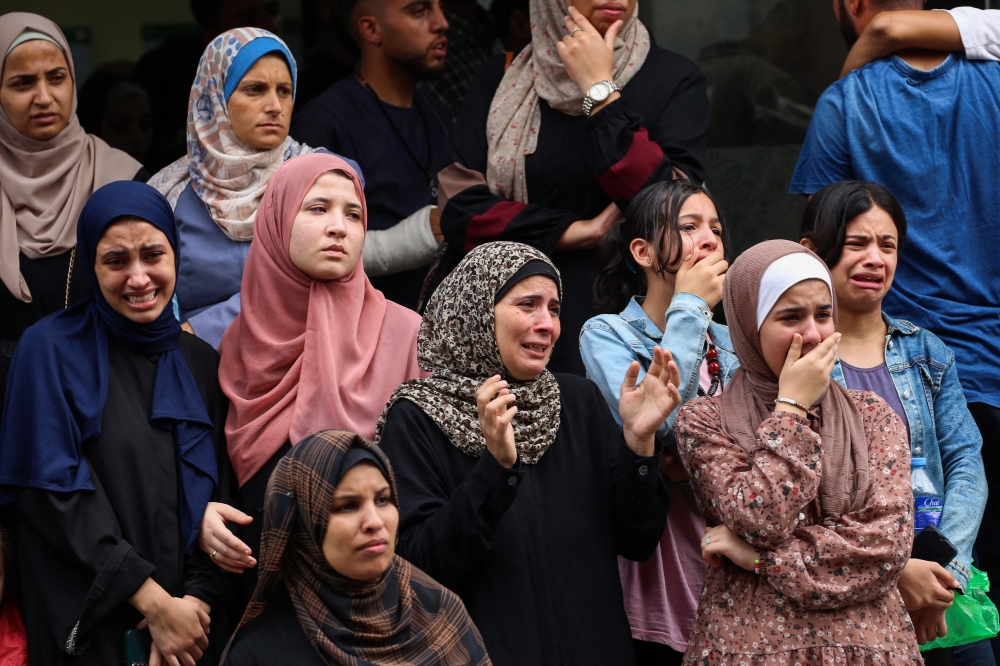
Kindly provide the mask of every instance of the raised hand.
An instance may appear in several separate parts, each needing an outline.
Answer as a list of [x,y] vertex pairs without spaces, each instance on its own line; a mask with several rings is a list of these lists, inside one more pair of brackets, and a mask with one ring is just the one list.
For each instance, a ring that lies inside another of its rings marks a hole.
[[564,21],[567,35],[555,46],[566,68],[567,74],[584,95],[589,90],[590,86],[599,81],[612,80],[615,40],[623,25],[621,20],[613,22],[603,37],[595,27],[574,7],[570,7]]
[[623,423],[623,432],[626,443],[639,456],[651,456],[655,449],[655,433],[679,404],[681,400],[677,387],[680,383],[679,372],[670,352],[657,346],[654,350],[652,364],[640,384],[636,385],[640,367],[639,361],[633,361],[628,368],[620,391],[619,414]]
[[675,293],[690,293],[703,299],[710,309],[715,307],[722,299],[725,274],[729,266],[721,251],[713,252],[695,264],[695,251],[683,258],[677,271],[675,285]]
[[198,543],[200,549],[210,556],[218,566],[227,572],[241,574],[245,569],[254,567],[256,563],[250,548],[233,534],[226,525],[227,521],[245,525],[252,523],[252,518],[235,508],[223,503],[209,502],[202,520]]
[[503,467],[510,468],[516,463],[517,457],[512,420],[518,409],[512,404],[517,400],[507,387],[507,382],[497,375],[490,378],[480,386],[476,394],[478,418],[489,452]]
[[[831,372],[835,363],[838,343],[841,337],[841,333],[835,333],[824,340],[803,356],[801,352],[803,342],[800,334],[794,334],[779,380],[779,397],[789,398],[811,408],[822,396],[829,386]],[[792,411],[796,413],[802,410],[779,402],[776,406],[776,411]]]

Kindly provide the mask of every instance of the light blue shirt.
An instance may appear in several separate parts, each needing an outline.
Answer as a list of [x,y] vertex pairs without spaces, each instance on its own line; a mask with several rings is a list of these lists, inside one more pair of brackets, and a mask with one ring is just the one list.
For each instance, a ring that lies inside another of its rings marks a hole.
[[[678,388],[683,405],[697,395],[701,363],[708,350],[707,333],[716,347],[721,370],[721,386],[727,385],[738,365],[727,327],[712,322],[712,311],[704,300],[692,294],[683,292],[675,294],[666,313],[662,328],[648,316],[637,299],[633,297],[624,311],[616,315],[599,315],[588,320],[581,331],[579,344],[587,375],[599,388],[617,422],[621,424],[618,409],[620,389],[629,365],[637,359],[640,363],[640,381],[651,363],[655,345],[670,351],[679,369],[681,384]],[[671,432],[678,410],[673,411],[656,433],[665,440]]]

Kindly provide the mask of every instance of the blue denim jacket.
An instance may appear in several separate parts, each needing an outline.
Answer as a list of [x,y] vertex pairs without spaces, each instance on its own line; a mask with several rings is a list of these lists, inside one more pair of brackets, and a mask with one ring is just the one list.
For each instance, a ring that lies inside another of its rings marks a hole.
[[[938,489],[943,490],[945,507],[939,529],[958,551],[958,555],[947,567],[964,590],[969,580],[972,549],[985,508],[987,485],[981,452],[982,438],[970,412],[957,373],[954,353],[935,335],[904,320],[895,320],[883,313],[883,318],[888,327],[885,348],[886,363],[909,423],[911,455],[927,458],[927,472]],[[843,385],[846,381],[838,358],[831,377]]]
[[[617,315],[599,315],[588,320],[582,328],[579,344],[588,377],[596,383],[619,424],[618,405],[621,385],[631,361],[640,360],[640,380],[652,361],[653,348],[658,345],[670,351],[678,367],[682,384],[678,387],[683,404],[696,397],[701,363],[707,350],[706,331],[716,347],[724,386],[728,383],[738,364],[727,327],[712,322],[712,311],[704,300],[691,294],[683,292],[674,295],[665,316],[665,332],[647,315],[636,298],[632,298],[625,310]],[[658,435],[665,438],[672,429],[677,413],[676,409],[658,430]]]

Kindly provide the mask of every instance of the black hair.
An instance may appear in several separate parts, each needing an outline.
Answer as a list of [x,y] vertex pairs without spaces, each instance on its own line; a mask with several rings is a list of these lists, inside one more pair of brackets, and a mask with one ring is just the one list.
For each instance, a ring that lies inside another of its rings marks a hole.
[[898,233],[898,247],[902,247],[906,234],[906,217],[901,205],[887,188],[877,183],[846,180],[825,186],[813,195],[806,207],[800,230],[800,238],[809,240],[818,256],[831,268],[838,264],[845,243],[847,226],[852,220],[876,207],[886,212],[894,222]]
[[520,11],[527,17],[530,12],[530,0],[493,0],[490,6],[489,11],[494,24],[497,35],[502,41],[506,38],[510,28],[510,17],[514,11]]
[[198,25],[204,30],[212,30],[217,26],[220,7],[219,0],[190,0],[190,9]]
[[119,71],[109,70],[102,70],[100,67],[88,77],[79,90],[78,99],[77,117],[85,132],[99,136],[104,117],[106,101],[113,88],[120,82],[134,80],[128,75]]
[[[654,246],[653,269],[658,275],[675,274],[678,269],[672,267],[681,259],[682,241],[678,220],[680,211],[686,201],[694,194],[705,194],[718,207],[710,192],[703,186],[688,180],[672,180],[647,186],[633,198],[626,212],[624,221],[605,236],[598,245],[598,273],[594,288],[599,310],[608,313],[620,313],[633,296],[644,295],[648,288],[645,272],[635,264],[629,248],[632,241],[637,238],[650,242]],[[725,248],[729,246],[726,226],[719,211],[719,220],[722,227],[722,241]]]

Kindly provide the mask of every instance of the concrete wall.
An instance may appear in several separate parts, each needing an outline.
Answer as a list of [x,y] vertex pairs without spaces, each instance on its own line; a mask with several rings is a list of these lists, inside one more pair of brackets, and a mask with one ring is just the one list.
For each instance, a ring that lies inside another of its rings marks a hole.
[[[0,14],[15,11],[28,11],[40,14],[54,21],[63,28],[90,28],[90,54],[95,64],[116,60],[136,60],[143,51],[143,29],[147,26],[173,26],[194,25],[194,19],[190,11],[188,0],[0,0]],[[281,0],[281,10],[287,24],[294,26],[301,15],[301,4],[299,0]],[[66,36],[73,42],[73,35]]]
[[692,2],[688,0],[640,0],[639,5],[643,20],[653,33],[659,45],[694,59],[703,46],[719,41],[743,39],[759,24],[770,10],[780,0],[711,0],[707,2]]

